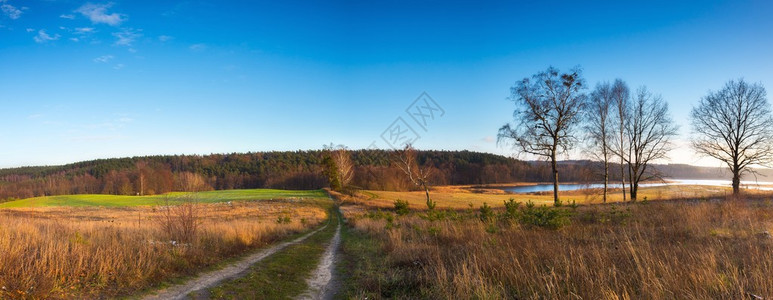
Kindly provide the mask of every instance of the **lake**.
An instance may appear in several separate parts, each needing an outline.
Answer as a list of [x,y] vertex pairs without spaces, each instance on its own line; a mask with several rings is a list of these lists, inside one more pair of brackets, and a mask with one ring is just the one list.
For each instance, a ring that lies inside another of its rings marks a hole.
[[[640,188],[645,187],[652,187],[670,185],[695,185],[704,186],[731,187],[731,180],[715,180],[693,179],[666,179],[666,182],[654,182],[638,184]],[[553,184],[537,184],[535,185],[528,185],[500,188],[505,191],[515,193],[523,193],[546,192],[553,190]],[[762,190],[773,191],[773,182],[753,181],[741,181],[741,188]],[[594,183],[592,184],[559,184],[559,191],[567,191],[587,189],[603,188],[603,184]],[[619,188],[622,186],[618,183],[609,183],[608,188]],[[628,188],[627,183],[625,188]]]

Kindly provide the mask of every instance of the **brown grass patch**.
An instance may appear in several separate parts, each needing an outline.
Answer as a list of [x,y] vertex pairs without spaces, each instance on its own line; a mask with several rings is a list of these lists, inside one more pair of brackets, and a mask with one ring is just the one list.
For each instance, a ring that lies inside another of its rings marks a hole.
[[418,212],[412,215],[375,218],[362,215],[362,207],[342,210],[356,230],[366,232],[379,241],[391,268],[401,270],[407,286],[415,286],[415,296],[429,295],[439,299],[743,299],[752,294],[767,298],[773,296],[773,251],[773,203],[765,200],[750,201],[682,201],[652,202],[647,204],[582,206],[576,209],[570,225],[558,230],[530,228],[511,222],[497,221],[486,223],[479,221],[474,210],[458,211],[458,218],[431,221]]
[[[191,275],[197,270],[273,242],[285,236],[316,226],[326,218],[327,211],[318,205],[273,201],[258,201],[209,204],[199,204],[200,226],[191,242],[171,241],[157,221],[162,215],[160,207],[104,208],[90,207],[64,208],[0,209],[0,298],[98,298],[118,296],[157,286],[163,281]],[[277,222],[280,217],[286,222]]]

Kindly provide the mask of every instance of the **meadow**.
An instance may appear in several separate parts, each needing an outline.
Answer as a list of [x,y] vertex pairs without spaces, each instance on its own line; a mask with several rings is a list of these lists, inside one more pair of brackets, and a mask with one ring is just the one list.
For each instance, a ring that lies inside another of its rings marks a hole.
[[[62,206],[66,207],[89,206],[118,207],[155,205],[164,204],[168,201],[173,204],[178,203],[191,193],[183,192],[173,192],[159,195],[135,196],[91,194],[48,196],[30,198],[0,203],[0,208]],[[204,191],[195,193],[196,201],[202,203],[211,203],[232,201],[286,199],[327,199],[327,194],[322,190],[288,190],[266,189],[241,189],[237,190]]]
[[[503,202],[512,199],[518,202],[525,202],[529,201],[539,204],[553,204],[552,192],[547,192],[523,194],[507,193],[500,189],[501,185],[461,185],[459,186],[437,186],[431,188],[430,196],[437,204],[437,209],[461,209],[476,208],[485,204],[495,207],[503,207]],[[639,200],[664,200],[687,199],[699,199],[711,197],[723,197],[731,193],[731,188],[687,185],[671,186],[644,187],[639,190]],[[346,197],[349,203],[359,204],[374,208],[392,208],[396,199],[407,201],[411,209],[426,209],[426,199],[423,191],[414,191],[406,192],[366,190],[361,192],[355,197]],[[562,202],[566,204],[595,204],[602,203],[601,189],[588,189],[584,190],[566,191],[560,193]],[[623,198],[622,189],[609,189],[608,202],[621,202]],[[760,193],[749,191],[748,193]]]
[[[419,210],[423,201],[404,194],[382,194],[411,200],[411,211],[396,211],[380,205],[368,206],[365,195],[358,201],[348,199],[341,208],[350,226],[341,250],[350,258],[342,270],[349,278],[342,298],[453,299],[738,299],[773,296],[773,240],[770,233],[773,228],[773,203],[768,196],[732,200],[719,196],[701,199],[656,201],[556,207],[524,204],[518,201],[487,205],[477,204],[461,209]],[[439,208],[451,196],[435,193]]]
[[5,203],[0,211],[0,298],[110,298],[135,294],[139,291],[154,289],[192,275],[198,270],[212,268],[229,260],[287,237],[316,227],[327,218],[331,202],[323,191],[236,190],[143,197],[128,197],[101,195],[86,195],[34,198]]

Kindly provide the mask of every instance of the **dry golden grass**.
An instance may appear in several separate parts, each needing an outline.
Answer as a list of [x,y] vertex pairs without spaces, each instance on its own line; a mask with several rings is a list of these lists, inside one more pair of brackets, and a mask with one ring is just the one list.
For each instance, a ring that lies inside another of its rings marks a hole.
[[[462,209],[481,206],[484,202],[493,207],[502,207],[503,203],[511,198],[518,202],[524,202],[531,201],[538,204],[553,204],[552,192],[547,192],[527,194],[519,194],[507,193],[502,190],[492,186],[467,186],[438,186],[431,189],[430,196],[437,204],[437,209]],[[673,186],[645,187],[639,189],[639,200],[657,200],[696,199],[729,195],[733,191],[729,188],[704,186],[674,185]],[[362,192],[356,197],[347,197],[346,202],[380,208],[392,208],[396,199],[408,201],[411,209],[426,209],[424,191],[415,191],[405,192],[368,190]],[[602,202],[601,189],[591,189],[560,192],[560,197],[563,203],[594,204]],[[622,189],[610,189],[607,202],[622,202]],[[770,192],[747,190],[746,194],[770,194]]]
[[401,271],[406,286],[415,286],[415,297],[431,296],[440,299],[749,299],[752,294],[767,298],[773,297],[773,213],[773,203],[765,200],[733,201],[669,201],[640,204],[582,206],[577,209],[570,225],[558,230],[530,228],[508,222],[482,223],[472,211],[456,213],[468,217],[433,221],[418,217],[421,213],[387,218],[366,218],[362,214],[364,207],[349,207],[343,210],[352,225],[380,241],[390,266]]
[[[66,208],[0,209],[0,299],[15,298],[108,298],[132,293],[157,286],[162,282],[190,275],[196,270],[219,263],[225,259],[265,245],[292,233],[296,233],[317,225],[327,217],[326,208],[310,203],[295,203],[276,201],[257,201],[210,204],[199,204],[200,226],[195,239],[190,244],[172,243],[157,221],[161,211],[159,207],[104,208],[88,207]],[[276,221],[281,217],[289,217],[289,223]]]

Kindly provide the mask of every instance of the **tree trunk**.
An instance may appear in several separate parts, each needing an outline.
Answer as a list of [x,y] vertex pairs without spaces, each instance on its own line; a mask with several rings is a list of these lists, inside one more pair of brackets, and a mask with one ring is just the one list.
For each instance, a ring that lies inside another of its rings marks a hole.
[[732,182],[733,196],[736,197],[739,195],[740,179],[740,174],[738,167],[733,168],[733,177]]
[[554,197],[554,205],[558,206],[560,203],[558,192],[559,192],[558,180],[559,180],[557,167],[556,154],[554,149],[551,155],[551,164],[553,175]]
[[637,199],[638,182],[638,178],[634,178],[634,174],[638,174],[638,168],[635,170],[629,163],[628,168],[629,179],[630,191],[630,202],[635,202]]
[[606,162],[605,165],[604,177],[603,194],[603,203],[607,203],[608,185],[608,177],[609,179],[608,170],[608,165]]
[[621,155],[620,171],[621,169],[621,178],[622,198],[622,202],[625,202],[626,200],[626,190],[625,171],[625,165]]

